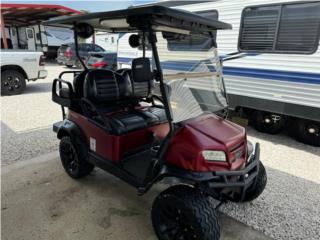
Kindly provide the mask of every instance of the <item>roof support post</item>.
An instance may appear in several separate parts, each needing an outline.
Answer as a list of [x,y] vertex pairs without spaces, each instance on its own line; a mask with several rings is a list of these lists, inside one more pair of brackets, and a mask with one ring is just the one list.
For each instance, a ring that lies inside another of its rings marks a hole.
[[75,50],[76,56],[80,63],[83,67],[85,70],[89,70],[88,69],[86,65],[82,59],[79,53],[79,52],[78,36],[76,28],[76,24],[74,22],[74,34]]
[[159,165],[161,165],[165,162],[163,158],[166,152],[173,137],[174,133],[174,126],[172,121],[173,121],[171,113],[171,106],[170,106],[166,88],[164,84],[164,81],[163,74],[160,61],[156,44],[157,41],[156,34],[150,27],[148,34],[149,32],[149,43],[151,44],[153,56],[156,67],[156,79],[159,81],[160,85],[160,89],[163,100],[163,102],[167,119],[169,124],[170,129],[169,132],[163,141],[157,154]]
[[4,49],[8,49],[7,36],[6,37],[5,24],[4,19],[2,11],[0,11],[0,20],[1,30],[2,38]]

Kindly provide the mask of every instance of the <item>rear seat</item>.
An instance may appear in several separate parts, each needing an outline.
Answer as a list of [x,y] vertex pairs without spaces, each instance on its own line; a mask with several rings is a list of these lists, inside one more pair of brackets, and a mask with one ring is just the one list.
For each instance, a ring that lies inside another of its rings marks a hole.
[[106,116],[107,119],[111,128],[111,133],[118,135],[124,134],[166,121],[165,112],[163,108],[151,107],[142,107],[137,105],[140,100],[149,96],[152,91],[152,76],[149,59],[143,58],[133,59],[132,67],[133,71],[124,71],[121,75],[108,70],[104,70],[100,69],[89,71],[86,76],[84,83],[84,97],[94,104],[97,109],[106,114],[111,113],[107,110],[111,108],[113,113],[117,107],[120,111],[122,106],[127,106],[131,105],[130,110],[120,112]]

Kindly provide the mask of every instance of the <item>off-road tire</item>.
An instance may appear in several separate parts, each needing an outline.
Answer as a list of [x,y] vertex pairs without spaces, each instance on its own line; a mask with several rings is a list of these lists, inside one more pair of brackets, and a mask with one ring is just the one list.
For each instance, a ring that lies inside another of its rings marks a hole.
[[[301,142],[306,144],[316,146],[320,146],[320,135],[319,131],[320,127],[320,123],[315,121],[300,119],[296,119],[293,125],[296,139]],[[313,126],[317,129],[315,134],[310,134],[307,129],[309,125],[315,125]]]
[[[167,189],[158,195],[153,204],[151,212],[153,227],[159,239],[160,240],[180,239],[178,234],[181,234],[186,237],[184,239],[218,240],[220,237],[220,231],[219,220],[216,212],[208,197],[192,187],[185,185],[177,185]],[[169,223],[173,225],[169,228]],[[186,238],[187,235],[190,238]]]
[[251,187],[249,187],[245,194],[244,199],[241,201],[239,194],[235,194],[230,200],[236,202],[249,202],[257,198],[261,195],[265,188],[267,183],[267,174],[264,166],[261,161],[259,164],[259,169],[255,184]]
[[2,72],[1,73],[1,95],[15,95],[20,94],[25,91],[26,87],[26,79],[24,75],[20,72],[16,70],[6,70]]
[[275,114],[280,116],[280,120],[276,121],[278,122],[273,122],[267,123],[264,121],[265,117],[270,115],[270,119],[273,113],[266,112],[262,111],[254,111],[253,115],[252,116],[251,121],[255,129],[260,132],[271,134],[277,134],[281,132],[284,128],[286,123],[286,119],[285,116],[279,114]]
[[[94,165],[90,164],[92,163],[87,162],[87,153],[84,153],[80,146],[75,145],[69,136],[64,136],[60,141],[59,151],[62,164],[65,170],[69,176],[76,179],[79,178],[83,177],[87,175],[94,169]],[[72,164],[71,161],[75,161]]]

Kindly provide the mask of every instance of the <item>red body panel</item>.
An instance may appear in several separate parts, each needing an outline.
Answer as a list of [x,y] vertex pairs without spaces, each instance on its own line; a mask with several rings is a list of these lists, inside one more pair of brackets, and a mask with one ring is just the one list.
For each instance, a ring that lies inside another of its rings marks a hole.
[[96,153],[102,157],[107,159],[113,161],[117,162],[121,160],[122,156],[134,149],[141,146],[151,143],[153,134],[159,138],[165,137],[169,130],[169,127],[167,123],[157,125],[144,129],[132,132],[125,135],[120,136],[112,135],[105,130],[91,122],[85,117],[79,114],[69,110],[68,119],[74,122],[81,130],[85,136],[88,144],[90,143],[90,138],[94,138],[96,141]]
[[[246,133],[244,128],[219,117],[213,114],[205,114],[197,118],[186,121],[180,129],[176,132],[168,149],[165,160],[169,163],[184,169],[198,172],[207,171],[235,170],[239,169],[245,164],[246,158]],[[96,139],[96,153],[107,160],[118,162],[127,153],[139,147],[141,147],[152,142],[152,136],[154,135],[158,138],[164,138],[167,134],[170,126],[166,123],[157,125],[119,136],[115,135],[110,135],[107,131],[96,125],[83,116],[70,110],[67,118],[76,123],[79,127],[85,136],[88,144],[90,143],[90,138]],[[223,151],[227,154],[228,162],[206,161],[201,154],[203,150],[219,150]],[[242,154],[231,161],[235,152],[241,150]]]
[[[205,114],[197,118],[186,121],[183,126],[175,135],[171,143],[166,156],[167,161],[172,164],[188,170],[197,171],[208,171],[233,170],[241,168],[245,162],[246,156],[246,133],[244,128],[219,117],[213,114]],[[228,161],[226,162],[210,161],[205,161],[201,154],[203,150],[221,150],[228,154]],[[232,159],[234,152],[242,149],[242,154],[236,158],[233,162],[229,159]]]

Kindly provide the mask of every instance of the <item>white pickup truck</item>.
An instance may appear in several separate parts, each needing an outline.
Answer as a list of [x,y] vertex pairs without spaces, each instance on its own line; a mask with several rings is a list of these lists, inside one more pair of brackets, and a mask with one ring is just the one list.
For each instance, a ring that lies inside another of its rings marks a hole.
[[44,68],[45,62],[45,58],[42,52],[30,51],[13,49],[7,50],[1,49],[1,61],[0,59],[1,66],[1,95],[10,95],[21,94],[25,90],[26,86],[26,81],[41,79],[46,78],[47,72]]

